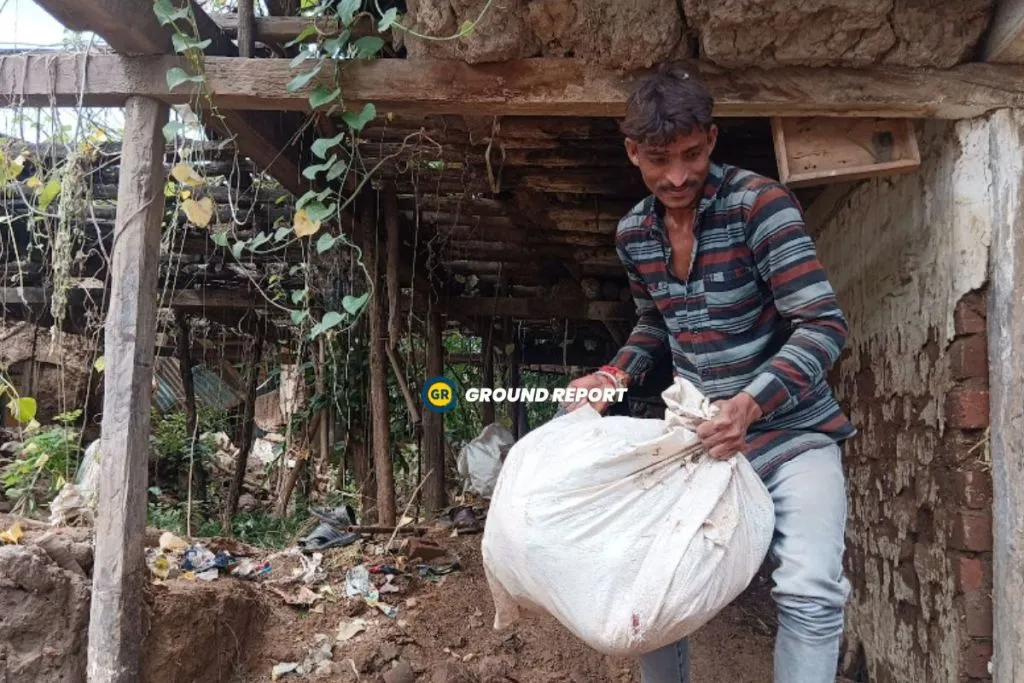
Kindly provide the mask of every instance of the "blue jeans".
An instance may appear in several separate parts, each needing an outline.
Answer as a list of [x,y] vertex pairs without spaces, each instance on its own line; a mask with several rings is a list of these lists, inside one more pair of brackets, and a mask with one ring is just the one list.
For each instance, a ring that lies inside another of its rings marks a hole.
[[[777,565],[772,577],[775,585],[771,593],[777,605],[779,625],[774,651],[774,683],[835,683],[844,622],[844,607],[851,589],[842,569],[847,509],[847,494],[839,446],[807,451],[782,465],[764,481],[773,499],[776,513],[776,529],[769,555]],[[641,657],[641,683],[689,683],[689,642],[684,640]]]

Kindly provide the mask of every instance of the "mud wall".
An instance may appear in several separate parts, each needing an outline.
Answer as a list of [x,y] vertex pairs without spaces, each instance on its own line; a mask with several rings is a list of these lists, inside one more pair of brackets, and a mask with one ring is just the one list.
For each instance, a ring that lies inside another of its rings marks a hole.
[[[694,57],[725,67],[792,65],[821,66],[861,66],[871,64],[947,67],[968,59],[990,20],[994,0],[747,0],[743,1],[693,0],[494,0],[472,32],[455,40],[427,40],[401,33],[411,56],[463,60],[475,63],[534,57],[572,57],[618,69],[645,68],[660,60]],[[487,0],[408,0],[407,25],[420,35],[445,38],[458,35],[464,23],[479,19]]]
[[990,119],[951,123],[930,122],[919,127],[923,168],[909,176],[868,181],[857,185],[815,231],[818,248],[852,326],[850,343],[833,372],[833,386],[860,432],[847,446],[846,466],[850,484],[847,567],[854,589],[849,608],[845,670],[853,679],[876,682],[989,680],[987,668],[991,652],[991,479],[986,437],[988,414],[985,296],[995,186],[1020,193],[1021,177],[1006,172],[1011,156],[1021,152],[1005,142],[1010,127],[1024,125],[1024,115],[999,112]]

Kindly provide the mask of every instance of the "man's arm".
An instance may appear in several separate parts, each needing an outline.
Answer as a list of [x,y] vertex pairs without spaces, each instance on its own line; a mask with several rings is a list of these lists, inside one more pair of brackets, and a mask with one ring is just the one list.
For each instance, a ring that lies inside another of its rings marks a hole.
[[747,236],[760,276],[772,289],[777,310],[794,327],[791,336],[763,370],[744,390],[757,403],[763,418],[788,410],[811,392],[837,360],[847,339],[849,328],[824,269],[818,260],[813,243],[806,232],[802,214],[795,200],[782,185],[771,184],[758,192],[748,213]]
[[641,381],[643,377],[653,366],[669,346],[668,330],[661,312],[652,299],[642,278],[622,242],[617,239],[616,248],[619,258],[626,270],[631,293],[637,310],[638,320],[628,339],[606,368],[615,370],[625,376],[627,383],[631,384]]

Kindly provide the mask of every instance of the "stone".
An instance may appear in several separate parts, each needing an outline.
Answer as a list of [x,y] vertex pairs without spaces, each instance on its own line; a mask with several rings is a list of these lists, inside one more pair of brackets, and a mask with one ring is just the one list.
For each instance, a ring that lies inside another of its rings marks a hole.
[[398,661],[394,667],[383,674],[384,683],[415,683],[416,676],[407,660],[402,659]]

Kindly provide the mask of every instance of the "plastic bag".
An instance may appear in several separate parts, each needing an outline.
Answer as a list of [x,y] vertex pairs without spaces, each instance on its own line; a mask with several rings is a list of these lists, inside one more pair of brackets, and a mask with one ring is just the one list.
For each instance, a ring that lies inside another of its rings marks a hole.
[[491,497],[502,465],[502,458],[515,442],[514,435],[500,423],[492,423],[484,428],[478,436],[463,447],[460,452],[457,463],[460,476],[464,479],[464,491],[474,493],[484,498]]
[[494,627],[500,629],[518,619],[521,611],[549,613],[593,649],[614,656],[639,656],[677,641],[701,627],[748,586],[767,554],[774,528],[774,508],[769,493],[745,457],[739,454],[723,462],[708,457],[694,431],[699,423],[713,415],[708,401],[687,381],[680,378],[662,394],[667,406],[665,420],[602,416],[587,405],[528,433],[510,450],[495,488],[482,542],[484,567],[496,608]]

